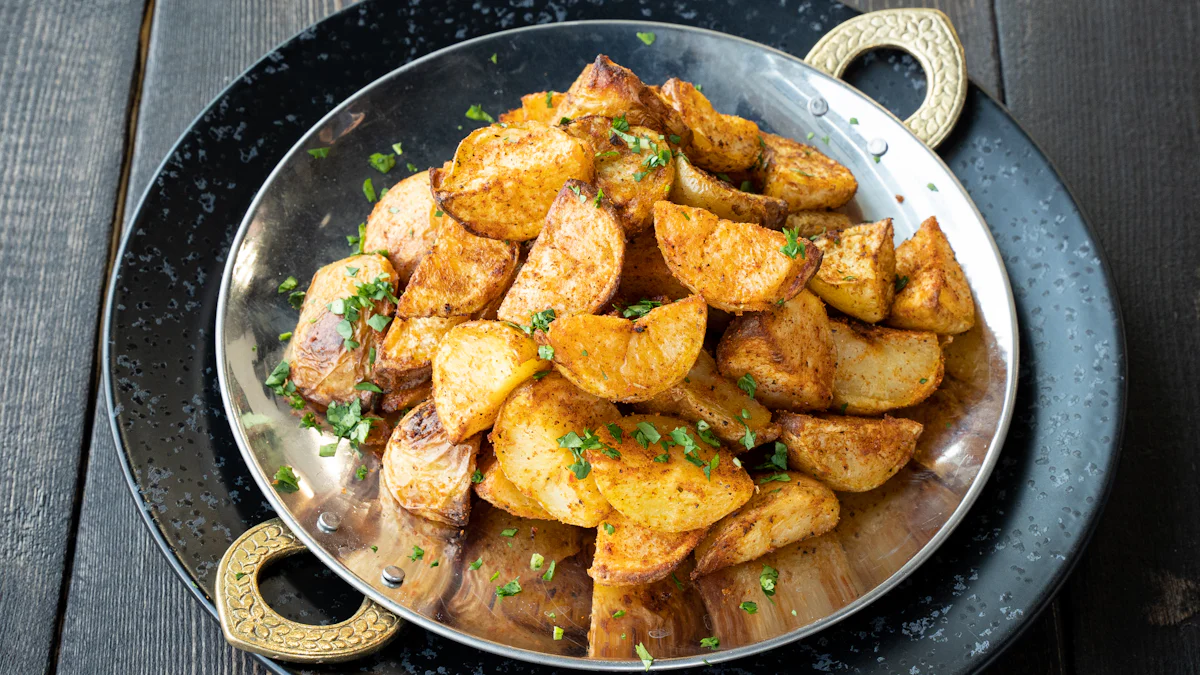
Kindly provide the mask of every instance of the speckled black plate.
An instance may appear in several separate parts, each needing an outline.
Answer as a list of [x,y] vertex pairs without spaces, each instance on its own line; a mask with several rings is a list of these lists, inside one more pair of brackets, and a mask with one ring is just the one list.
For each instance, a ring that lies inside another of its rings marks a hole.
[[[219,275],[238,224],[261,182],[295,140],[340,100],[407,60],[458,40],[518,25],[564,19],[645,18],[713,27],[802,55],[825,31],[853,14],[839,5],[814,2],[749,10],[741,6],[699,10],[673,4],[622,5],[481,10],[446,8],[389,8],[367,2],[336,15],[280,47],[231,86],[182,138],[140,206],[123,246],[110,297],[104,361],[115,431],[136,496],[155,535],[207,606],[217,561],[237,534],[271,515],[245,470],[223,415],[215,378],[212,333]],[[756,672],[804,666],[865,671],[964,672],[981,667],[1024,626],[1064,577],[1087,537],[1110,483],[1123,411],[1123,339],[1109,280],[1088,228],[1045,158],[994,102],[973,88],[959,126],[940,152],[986,216],[1009,271],[1018,306],[1023,358],[1016,413],[1000,464],[972,512],[937,554],[906,582],[870,608],[813,638],[736,663]],[[504,659],[464,648],[412,627],[384,653],[346,669],[385,673],[444,668],[446,672],[498,669]],[[280,610],[319,619],[339,620],[359,601],[329,576],[302,569],[275,581],[283,590]],[[921,76],[905,59],[870,59],[853,82],[886,104],[915,107]],[[534,672],[542,668],[509,662],[507,670]]]

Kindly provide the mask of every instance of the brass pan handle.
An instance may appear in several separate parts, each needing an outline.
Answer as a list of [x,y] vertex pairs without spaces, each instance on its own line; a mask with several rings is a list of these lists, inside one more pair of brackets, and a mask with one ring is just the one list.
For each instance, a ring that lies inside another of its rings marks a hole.
[[380,649],[396,636],[402,624],[398,617],[366,597],[355,615],[346,621],[326,626],[307,625],[288,620],[269,607],[261,594],[257,576],[268,564],[307,549],[277,517],[249,529],[228,549],[219,564],[216,597],[219,619],[225,639],[234,647],[283,661],[302,663],[335,663],[361,658]]
[[965,101],[968,83],[963,47],[947,15],[936,9],[887,9],[860,15],[841,24],[830,31],[814,46],[805,59],[808,64],[834,77],[841,77],[850,63],[865,52],[882,47],[891,47],[903,50],[914,56],[923,67],[928,81],[927,93],[921,107],[904,122],[929,148],[936,148],[949,134],[961,114]]

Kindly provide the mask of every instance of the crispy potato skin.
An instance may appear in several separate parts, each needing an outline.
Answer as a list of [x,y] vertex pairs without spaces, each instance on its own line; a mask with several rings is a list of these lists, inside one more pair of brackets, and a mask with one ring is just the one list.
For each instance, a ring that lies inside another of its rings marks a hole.
[[556,127],[537,121],[528,121],[505,127],[493,125],[477,129],[460,142],[450,168],[435,168],[430,171],[432,194],[442,210],[476,235],[504,241],[523,241],[535,238],[540,233],[545,216],[561,187],[567,180],[576,179],[591,183],[594,178],[594,153],[589,144]]
[[[745,503],[753,493],[753,483],[745,470],[733,464],[731,453],[713,447],[698,439],[695,428],[681,419],[655,415],[632,415],[615,422],[622,432],[618,440],[607,426],[596,432],[602,442],[617,450],[621,455],[618,460],[593,449],[586,452],[599,490],[614,508],[631,521],[643,527],[666,532],[680,533],[705,528]],[[675,445],[665,450],[657,442],[644,449],[633,437],[640,422],[652,424],[665,439],[675,428],[685,428],[696,442],[699,459],[707,464],[715,454],[720,456],[708,479],[701,467],[688,462],[682,445]],[[667,453],[668,462],[655,462],[654,457]]]
[[805,291],[773,311],[747,315],[735,318],[720,340],[716,355],[720,373],[735,381],[749,372],[757,382],[757,399],[769,408],[799,411],[826,409],[832,401],[837,354],[824,304],[815,295]]
[[786,412],[779,415],[779,422],[784,430],[780,440],[788,447],[788,462],[836,491],[865,492],[877,488],[898,472],[912,457],[924,425],[911,420],[886,416],[880,419],[829,415],[813,416]]
[[448,219],[442,225],[437,239],[431,251],[417,266],[397,306],[397,316],[406,318],[435,316],[440,317],[468,316],[480,313],[494,300],[503,294],[511,280],[517,265],[519,248],[515,243],[507,243],[473,235],[456,222]]
[[655,231],[660,248],[671,271],[677,279],[712,306],[736,314],[773,310],[778,301],[790,299],[800,292],[821,264],[821,255],[816,247],[807,246],[793,259],[781,252],[787,241],[784,234],[750,223],[739,223],[719,218],[707,210],[660,201],[655,204]]
[[754,122],[735,116],[718,113],[707,98],[690,83],[676,78],[670,78],[658,89],[661,95],[680,115],[683,121],[692,131],[692,139],[687,151],[689,157],[698,164],[713,172],[727,172],[748,169],[759,161],[761,150],[758,127]]
[[[372,282],[381,277],[388,282],[394,294],[397,276],[390,262],[380,254],[349,257],[326,265],[316,272],[307,290],[303,306],[290,343],[291,380],[305,399],[319,406],[327,406],[334,402],[345,403],[357,398],[369,408],[375,397],[370,392],[354,390],[355,384],[373,377],[369,356],[371,350],[379,345],[385,334],[370,327],[366,322],[375,314],[392,315],[393,304],[387,300],[375,301],[372,309],[362,311],[359,320],[352,322],[352,339],[361,344],[358,348],[346,350],[343,339],[335,330],[344,317],[329,312],[328,306],[332,301],[356,295],[358,284]],[[347,272],[346,267],[360,268],[352,278]]]
[[400,284],[407,284],[418,264],[431,250],[436,240],[441,218],[434,217],[436,206],[430,192],[429,171],[423,171],[406,178],[390,188],[378,201],[367,220],[365,238],[361,247],[364,252],[384,251],[395,269]]
[[680,137],[679,146],[685,147],[690,143],[692,132],[679,115],[658,93],[643,83],[632,71],[613,62],[606,56],[601,54],[583,70],[569,89],[557,113],[561,117],[573,119],[590,115],[599,115],[612,118],[624,116],[630,125],[648,127],[659,131],[665,135],[672,134]]
[[[706,533],[706,529],[677,533],[670,533],[653,530],[638,525],[618,512],[613,510],[597,530],[595,557],[588,573],[597,583],[609,586],[625,586],[651,583],[667,577],[692,551]],[[605,523],[613,528],[613,534],[606,533]]]
[[937,335],[931,332],[899,330],[838,319],[829,322],[837,352],[837,365],[833,385],[833,407],[845,414],[875,414],[920,403],[937,389],[944,375],[944,359]]
[[816,210],[807,210],[790,213],[787,217],[785,227],[798,231],[798,236],[808,238],[821,235],[827,232],[845,230],[851,228],[854,224],[849,216],[839,212]]
[[652,298],[664,296],[673,301],[682,299],[691,295],[691,291],[677,280],[671,272],[663,256],[655,235],[651,232],[640,235],[627,242],[618,293],[619,297],[628,303],[633,303],[643,298]]
[[432,387],[430,383],[426,382],[410,388],[398,389],[386,392],[382,399],[381,408],[384,413],[394,413],[413,408],[418,404],[430,398],[432,394]]
[[975,324],[974,300],[969,285],[950,245],[934,216],[922,223],[916,234],[896,250],[896,268],[898,277],[907,277],[907,283],[895,297],[887,323],[893,327],[931,331],[942,334],[958,334],[970,330]]
[[763,168],[758,173],[763,186],[763,194],[786,200],[791,211],[837,208],[849,202],[857,190],[857,181],[847,168],[812,147],[778,135],[763,133],[762,137],[768,147]]
[[773,229],[780,229],[788,214],[788,205],[782,199],[743,191],[698,168],[687,161],[677,161],[676,178],[670,192],[669,200],[681,205],[705,209],[723,219],[738,222],[755,223]]
[[865,223],[840,232],[831,232],[818,237],[813,243],[823,251],[822,264],[816,275],[809,281],[809,288],[831,306],[853,317],[872,323],[880,321],[888,315],[894,294],[896,275],[896,261],[891,218],[874,223]]
[[386,336],[377,350],[374,381],[386,392],[401,390],[415,387],[430,380],[433,356],[439,342],[451,328],[468,320],[467,316],[435,317],[396,318],[390,323]]
[[498,319],[528,325],[532,314],[552,307],[559,318],[576,314],[591,314],[605,306],[617,289],[624,259],[625,235],[611,204],[598,197],[596,187],[572,179],[564,185],[546,217],[546,224],[498,310]]
[[477,461],[478,470],[483,476],[482,481],[474,484],[474,490],[479,497],[496,507],[518,517],[539,520],[555,520],[552,516],[543,509],[537,501],[526,496],[506,477],[499,465],[492,446],[489,440],[483,439]]
[[448,438],[457,441],[491,427],[505,399],[511,391],[539,370],[548,369],[548,363],[538,358],[536,344],[520,330],[501,322],[480,320],[463,323],[450,330],[437,346],[432,363],[433,397]]
[[[556,114],[558,105],[565,99],[565,93],[543,91],[524,95],[520,98],[522,104],[520,108],[510,110],[499,115],[498,121],[507,124],[515,124],[531,120],[555,125],[561,118]],[[547,103],[547,94],[551,95]]]
[[535,501],[552,517],[562,522],[583,527],[595,527],[612,510],[590,474],[580,480],[568,467],[575,462],[572,451],[558,445],[557,439],[573,431],[582,436],[587,429],[596,429],[621,416],[614,404],[580,390],[555,372],[539,380],[528,380],[515,389],[501,408],[490,436],[503,473],[521,493]]
[[613,133],[612,118],[594,115],[575,119],[564,127],[567,132],[588,142],[595,151],[596,186],[601,189],[614,208],[627,237],[633,237],[651,228],[653,203],[668,194],[675,179],[676,162],[673,158],[663,166],[651,168],[642,164],[654,154],[653,147],[666,148],[668,144],[661,133],[647,127],[631,126],[627,133],[645,140],[639,144],[639,152],[634,152],[627,142]]
[[798,472],[787,472],[789,481],[773,481],[760,485],[755,495],[740,508],[714,525],[695,549],[696,567],[692,574],[693,579],[739,563],[758,558],[783,546],[828,532],[837,525],[840,515],[840,505],[834,492],[814,478]]
[[553,361],[558,372],[584,391],[611,401],[635,402],[648,399],[668,389],[684,378],[701,350],[705,334],[707,307],[699,296],[690,296],[685,299],[656,308],[635,321],[612,316],[576,315],[553,321],[548,334],[540,332],[535,336],[539,342],[554,347]]
[[446,434],[433,403],[427,400],[409,412],[395,428],[384,452],[382,467],[390,493],[400,506],[416,515],[458,527],[467,526],[470,509],[470,480],[475,468],[475,459],[479,446],[479,436],[473,436],[460,442],[451,441]]
[[[692,422],[703,420],[710,425],[714,434],[736,452],[743,450],[742,440],[747,426],[755,435],[755,443],[759,445],[773,441],[779,436],[780,428],[771,421],[771,411],[744,393],[736,384],[719,373],[714,358],[705,351],[701,351],[695,363],[684,380],[665,392],[646,401],[633,404],[636,411],[646,413],[654,413],[677,416]],[[743,423],[741,416],[743,409],[751,416]]]

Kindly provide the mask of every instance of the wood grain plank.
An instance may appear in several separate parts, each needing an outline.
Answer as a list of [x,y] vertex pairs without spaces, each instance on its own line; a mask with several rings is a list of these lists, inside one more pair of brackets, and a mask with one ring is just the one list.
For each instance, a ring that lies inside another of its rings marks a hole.
[[6,525],[0,561],[0,661],[5,672],[34,673],[48,669],[52,654],[84,441],[88,420],[98,313],[125,140],[127,96],[136,61],[143,0],[113,0],[84,6],[64,0],[0,2],[0,158],[0,314],[4,319],[0,334],[0,427],[0,521]]
[[1196,148],[1200,140],[1200,72],[1192,41],[1200,29],[1200,4],[1150,0],[1133,5],[1119,0],[1057,2],[998,0],[997,14],[1008,106],[1056,162],[1087,212],[1110,258],[1124,312],[1130,380],[1123,454],[1112,497],[1085,558],[1061,595],[1074,673],[1200,673],[1200,502],[1195,498],[1200,469],[1196,459],[1200,386],[1200,231],[1192,225],[1200,204],[1196,183]]

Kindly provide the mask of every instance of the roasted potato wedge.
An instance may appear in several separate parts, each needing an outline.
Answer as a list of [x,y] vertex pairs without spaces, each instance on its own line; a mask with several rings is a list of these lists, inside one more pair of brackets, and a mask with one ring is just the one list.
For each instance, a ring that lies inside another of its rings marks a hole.
[[554,520],[554,517],[544,510],[537,501],[523,494],[506,476],[500,466],[490,441],[483,439],[477,461],[478,472],[483,479],[474,484],[475,493],[481,498],[496,507],[516,516],[538,520]]
[[787,203],[781,199],[744,191],[698,168],[687,161],[677,161],[676,166],[676,178],[669,195],[670,201],[682,205],[705,209],[723,219],[735,222],[755,223],[773,229],[780,229],[788,213]]
[[597,583],[609,586],[625,586],[650,583],[667,577],[692,551],[707,531],[702,529],[679,533],[669,533],[646,528],[631,521],[616,511],[612,511],[597,529],[596,550],[588,573]]
[[558,105],[565,99],[565,93],[550,91],[544,91],[523,95],[521,99],[521,107],[502,113],[498,116],[498,121],[510,125],[532,120],[550,124],[557,124],[560,118],[556,113]]
[[499,319],[519,324],[528,324],[532,314],[553,308],[558,318],[578,314],[591,314],[605,306],[617,290],[624,258],[625,236],[614,209],[598,195],[596,187],[573,180],[564,185],[546,217],[546,224],[500,306],[497,314]]
[[840,212],[817,210],[791,212],[787,217],[785,226],[797,232],[800,237],[809,238],[821,235],[831,231],[840,231],[850,228],[854,224],[850,217]]
[[595,151],[596,185],[613,206],[627,237],[632,237],[648,229],[652,223],[653,204],[667,195],[675,178],[675,163],[663,134],[647,127],[631,126],[625,131],[614,128],[614,119],[607,117],[593,115],[575,119],[564,127],[567,132],[589,142]]
[[692,131],[692,138],[687,150],[688,157],[702,167],[715,172],[727,172],[747,169],[759,161],[762,151],[759,128],[754,122],[737,116],[718,113],[707,98],[691,83],[672,77],[660,87],[659,93],[679,114],[683,121]]
[[565,98],[556,114],[573,120],[584,116],[597,115],[613,118],[622,117],[632,126],[650,127],[664,134],[677,136],[680,140],[674,144],[685,148],[691,141],[691,131],[676,111],[655,91],[643,83],[632,71],[613,62],[606,55],[598,55],[593,63],[586,66],[568,90]]
[[836,491],[863,492],[877,488],[898,472],[913,456],[923,425],[911,420],[886,416],[881,419],[830,415],[814,416],[784,412],[778,418],[784,432],[780,439],[787,447],[789,465],[809,474]]
[[758,172],[763,186],[763,194],[785,200],[791,211],[837,208],[847,203],[854,195],[857,189],[857,181],[848,169],[812,147],[778,135],[763,133],[762,137],[768,147],[763,168]]
[[804,291],[775,310],[735,318],[720,340],[716,355],[720,373],[735,381],[749,373],[757,383],[756,398],[769,408],[800,411],[826,409],[832,401],[837,354],[830,328],[830,324],[822,301],[808,291]]
[[475,470],[475,461],[480,441],[477,435],[461,441],[453,441],[447,435],[432,401],[426,401],[409,412],[394,429],[385,449],[382,466],[391,495],[403,509],[422,517],[460,527],[466,526],[469,517],[471,478]]
[[395,318],[388,327],[387,333],[377,351],[374,373],[374,382],[386,392],[407,389],[428,381],[431,375],[433,355],[440,340],[455,326],[470,320],[467,316],[434,317]]
[[974,301],[970,287],[950,245],[934,216],[923,222],[912,238],[900,245],[895,254],[897,277],[907,280],[896,295],[886,322],[893,327],[929,331],[942,334],[958,334],[970,330],[975,324]]
[[538,380],[528,380],[514,390],[499,412],[491,438],[501,469],[521,493],[534,500],[552,517],[562,522],[583,527],[595,527],[612,509],[598,489],[592,476],[586,473],[582,478],[571,468],[577,461],[572,451],[557,441],[572,432],[582,436],[621,416],[613,404],[581,390],[556,373],[551,373]]
[[392,390],[385,393],[380,406],[384,413],[396,413],[401,412],[405,414],[421,402],[431,398],[432,394],[432,386],[428,381],[413,387]]
[[436,240],[441,219],[434,216],[437,208],[430,192],[429,171],[421,171],[402,180],[387,190],[386,194],[380,197],[367,220],[365,235],[362,245],[362,251],[372,253],[384,252],[396,271],[400,285],[407,284],[418,264],[431,250]]
[[[299,318],[290,341],[290,379],[302,397],[317,405],[326,406],[334,402],[345,403],[357,398],[369,407],[375,396],[369,392],[355,390],[357,384],[372,377],[370,355],[383,340],[385,333],[370,326],[368,322],[376,315],[391,316],[394,306],[388,297],[369,300],[369,307],[359,310],[345,310],[335,314],[330,307],[344,308],[346,298],[357,296],[364,285],[385,291],[394,300],[397,276],[388,258],[375,254],[350,257],[328,264],[317,271],[308,287]],[[359,318],[350,322],[347,311],[357,312]],[[349,335],[343,334],[348,325]]]
[[896,261],[891,218],[874,223],[866,223],[838,232],[830,232],[816,238],[814,244],[823,251],[822,264],[817,273],[809,282],[809,288],[831,306],[849,315],[864,321],[875,323],[886,317],[891,307],[896,283]]
[[821,264],[820,250],[799,241],[793,258],[783,251],[789,244],[784,234],[750,223],[739,223],[719,218],[706,210],[660,201],[655,204],[655,233],[666,262],[677,279],[712,306],[737,314],[770,310],[799,293]]
[[[719,374],[714,357],[702,350],[684,380],[653,398],[633,405],[638,412],[678,416],[691,422],[703,421],[711,427],[714,434],[736,452],[741,451],[747,438],[753,439],[750,447],[773,441],[779,436],[780,428],[771,421],[771,411],[749,396],[733,382]],[[745,419],[742,415],[743,410],[749,415]]]
[[654,234],[649,232],[632,239],[626,244],[624,260],[618,292],[619,297],[628,302],[635,302],[643,298],[653,298],[664,296],[672,301],[681,300],[692,293],[676,279],[668,267]]
[[456,222],[447,219],[439,229],[439,234],[431,251],[417,266],[397,305],[396,316],[405,318],[434,316],[441,317],[466,316],[480,313],[508,287],[517,264],[519,248],[515,243],[498,241],[473,235]]
[[471,321],[456,326],[445,335],[435,351],[432,366],[433,397],[448,437],[455,442],[491,427],[502,405],[510,392],[536,372],[548,368],[550,364],[538,358],[536,343],[519,329],[498,321]]
[[899,330],[837,319],[829,322],[837,355],[837,363],[833,384],[833,407],[844,414],[875,414],[920,403],[937,389],[944,375],[944,359],[937,335],[931,332]]
[[[678,418],[655,415],[633,415],[599,429],[597,436],[608,448],[588,449],[587,454],[597,486],[612,507],[634,523],[653,530],[680,533],[705,528],[739,507],[749,499],[753,491],[753,484],[745,470],[734,464],[729,451],[713,447],[700,438],[695,428],[687,422]],[[676,433],[689,439],[689,444],[682,444]]]
[[575,179],[590,183],[594,180],[594,153],[588,144],[558,128],[539,121],[528,121],[504,127],[493,125],[477,129],[460,142],[450,168],[435,168],[430,171],[432,194],[442,210],[476,235],[504,241],[523,241],[535,238],[540,233],[545,216],[559,191],[567,180]]
[[757,492],[741,508],[720,520],[712,527],[695,550],[696,567],[692,574],[694,579],[726,567],[757,558],[786,545],[823,534],[833,529],[839,521],[840,507],[837,497],[833,491],[812,477],[793,471],[759,476]]
[[701,349],[705,334],[707,307],[699,295],[652,309],[644,316],[634,321],[612,316],[577,315],[554,320],[548,333],[537,332],[538,342],[553,347],[553,361],[558,372],[584,391],[608,400],[630,402],[648,399],[668,389],[684,378]]
[[640,644],[656,659],[694,655],[701,639],[712,635],[711,628],[706,624],[704,604],[689,578],[692,566],[691,559],[686,559],[667,578],[651,583],[632,586],[607,586],[596,582],[593,588],[590,629],[588,635],[588,657],[639,659],[636,646]]

